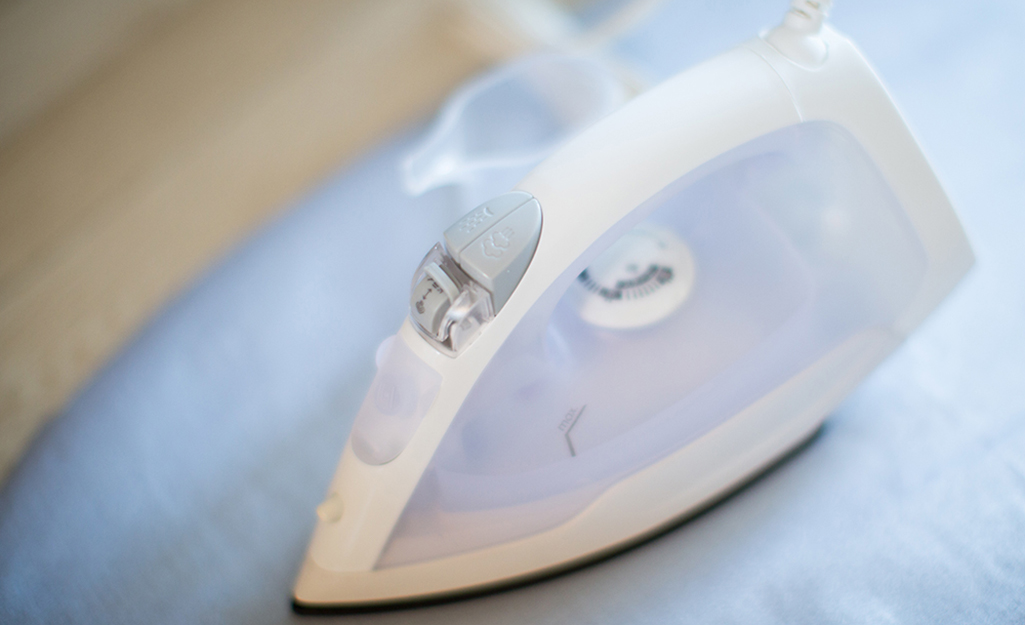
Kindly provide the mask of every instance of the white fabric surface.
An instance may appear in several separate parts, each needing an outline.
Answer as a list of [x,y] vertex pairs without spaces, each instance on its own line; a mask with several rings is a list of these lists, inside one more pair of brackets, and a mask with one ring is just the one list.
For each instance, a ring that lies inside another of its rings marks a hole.
[[[416,610],[338,617],[338,621],[384,623],[864,623],[1022,623],[1025,618],[1025,116],[1025,6],[1013,0],[978,3],[838,0],[832,23],[857,41],[887,81],[950,192],[978,256],[978,265],[944,305],[835,412],[811,445],[714,509],[652,542],[594,566],[530,586],[484,597]],[[309,619],[290,612],[290,589],[314,524],[313,510],[324,492],[373,369],[373,350],[403,319],[412,268],[453,217],[444,189],[413,203],[400,192],[394,163],[414,132],[382,147],[329,181],[233,254],[167,309],[40,436],[0,494],[0,622],[203,623],[211,622],[277,623]],[[739,3],[668,3],[645,27],[620,45],[621,53],[663,76],[727,48],[780,17],[783,0]]]

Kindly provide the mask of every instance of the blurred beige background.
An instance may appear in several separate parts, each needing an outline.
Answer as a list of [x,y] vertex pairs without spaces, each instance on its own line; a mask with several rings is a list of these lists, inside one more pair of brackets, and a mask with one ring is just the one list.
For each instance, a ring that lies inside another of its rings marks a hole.
[[314,0],[295,2],[264,0],[8,0],[0,3],[0,483],[34,435],[158,309],[234,245],[328,173],[417,117],[427,116],[459,82],[492,61],[530,45],[507,24],[498,1]]

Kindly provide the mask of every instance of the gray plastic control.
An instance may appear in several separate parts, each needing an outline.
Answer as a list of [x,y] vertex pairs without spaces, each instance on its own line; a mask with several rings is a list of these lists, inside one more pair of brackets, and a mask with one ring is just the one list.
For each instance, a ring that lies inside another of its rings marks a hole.
[[533,198],[529,193],[516,191],[500,195],[480,205],[468,213],[444,232],[444,241],[446,249],[454,256],[480,236],[487,229]]
[[472,341],[480,331],[494,316],[492,293],[465,273],[440,244],[436,244],[427,254],[415,273],[410,301],[410,316],[415,328],[444,353],[454,356]]
[[441,335],[440,328],[445,315],[459,294],[459,289],[439,265],[435,263],[430,263],[424,269],[421,277],[414,287],[411,299],[411,315],[421,326],[436,335]]
[[540,205],[530,194],[523,192],[510,192],[497,197],[475,209],[447,230],[444,235],[447,250],[463,271],[491,293],[495,312],[502,308],[517,285],[531,260],[540,236],[542,217]]

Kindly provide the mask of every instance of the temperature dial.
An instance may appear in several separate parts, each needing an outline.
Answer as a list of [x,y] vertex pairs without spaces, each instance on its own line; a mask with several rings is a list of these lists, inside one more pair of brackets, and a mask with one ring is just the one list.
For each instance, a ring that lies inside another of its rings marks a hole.
[[686,301],[693,287],[695,276],[694,261],[686,244],[671,229],[651,224],[644,224],[630,231],[599,256],[575,281],[568,294],[580,317],[591,324],[609,329],[624,329],[644,327],[658,322],[668,317]]

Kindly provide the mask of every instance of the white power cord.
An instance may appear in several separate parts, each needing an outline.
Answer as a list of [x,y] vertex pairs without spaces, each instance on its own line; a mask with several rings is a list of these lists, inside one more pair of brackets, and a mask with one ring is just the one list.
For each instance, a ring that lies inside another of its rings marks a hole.
[[820,35],[822,27],[832,5],[832,0],[792,0],[790,7],[780,25],[768,33],[765,40],[785,56],[801,66],[812,68],[818,67],[825,61],[828,54],[828,47]]

